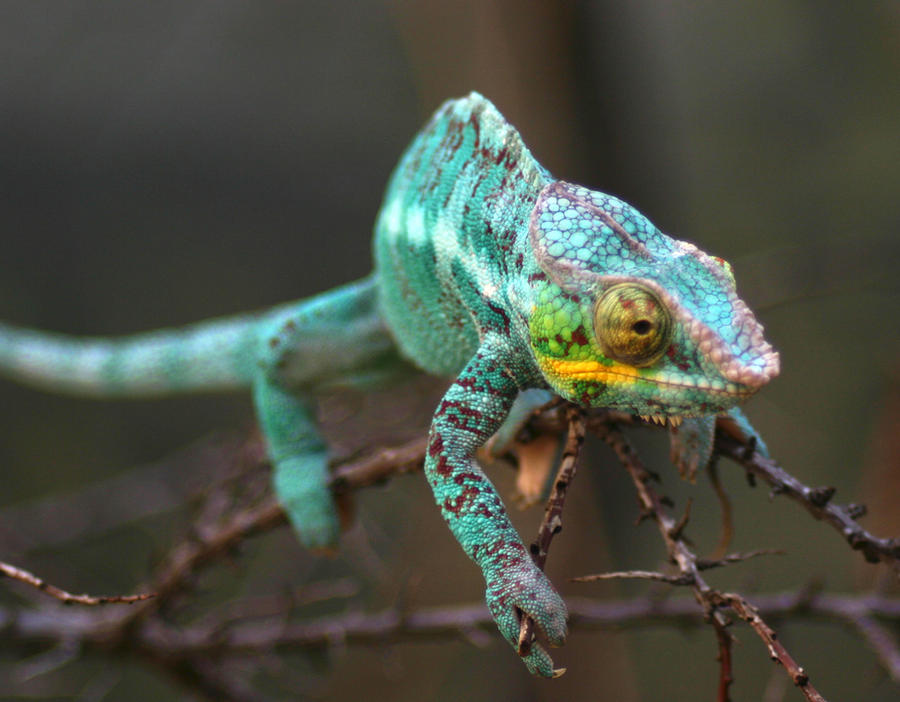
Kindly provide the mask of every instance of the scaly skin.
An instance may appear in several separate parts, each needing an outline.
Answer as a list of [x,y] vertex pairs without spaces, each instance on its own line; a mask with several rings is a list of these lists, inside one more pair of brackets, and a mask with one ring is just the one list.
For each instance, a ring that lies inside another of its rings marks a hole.
[[[434,413],[424,470],[437,504],[456,539],[485,576],[487,603],[504,637],[515,647],[522,611],[532,616],[554,646],[563,643],[566,632],[566,606],[544,574],[537,568],[509,520],[500,498],[475,461],[474,452],[496,433],[514,435],[506,421],[517,395],[530,388],[551,391],[582,406],[616,408],[673,425],[673,457],[683,472],[691,473],[708,460],[715,416],[728,412],[736,431],[756,436],[735,406],[779,373],[778,356],[764,340],[761,327],[736,293],[730,266],[687,243],[668,238],[631,206],[611,196],[554,179],[533,158],[519,136],[488,101],[475,93],[442,106],[405,152],[389,184],[375,228],[375,273],[369,278],[310,299],[287,304],[261,314],[117,340],[73,339],[0,324],[0,370],[13,379],[54,390],[101,396],[135,396],[250,386],[274,468],[274,487],[301,541],[310,548],[333,547],[339,536],[338,520],[327,486],[327,450],[314,421],[315,396],[336,385],[362,387],[395,379],[407,360],[429,372],[455,378]],[[553,675],[553,661],[539,645],[523,661],[534,674]],[[522,421],[516,411],[509,423]]]

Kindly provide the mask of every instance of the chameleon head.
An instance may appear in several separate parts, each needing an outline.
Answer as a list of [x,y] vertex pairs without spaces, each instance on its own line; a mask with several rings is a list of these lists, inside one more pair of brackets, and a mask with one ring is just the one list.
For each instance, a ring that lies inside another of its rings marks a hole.
[[728,409],[756,391],[779,373],[779,356],[763,338],[763,328],[737,294],[730,264],[704,253],[691,244],[665,236],[637,210],[614,197],[563,182],[553,182],[543,190],[532,213],[529,236],[540,272],[530,277],[533,303],[529,318],[530,340],[535,359],[548,384],[566,399],[587,406],[611,407],[676,423],[680,417],[710,414]]

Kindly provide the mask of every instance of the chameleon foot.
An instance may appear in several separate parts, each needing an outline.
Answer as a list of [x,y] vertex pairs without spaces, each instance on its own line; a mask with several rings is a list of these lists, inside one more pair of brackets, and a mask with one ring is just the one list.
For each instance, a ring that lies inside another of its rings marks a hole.
[[301,543],[305,548],[315,550],[329,550],[336,547],[340,534],[340,523],[330,491],[320,481],[309,481],[310,462],[318,463],[315,456],[285,460],[277,465],[273,478],[276,495]]
[[[521,619],[523,614],[530,616],[545,635],[550,646],[561,646],[565,641],[567,630],[567,610],[564,602],[543,572],[529,562],[526,567],[505,571],[488,580],[486,599],[490,610],[502,635],[517,650]],[[540,644],[534,643],[527,654],[521,658],[532,674],[550,678],[558,676],[551,658]]]

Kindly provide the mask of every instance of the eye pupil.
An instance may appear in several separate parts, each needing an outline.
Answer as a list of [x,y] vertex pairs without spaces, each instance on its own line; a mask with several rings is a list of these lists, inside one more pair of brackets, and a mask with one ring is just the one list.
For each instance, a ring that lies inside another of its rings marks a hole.
[[632,330],[636,333],[640,335],[644,335],[648,334],[651,330],[653,325],[649,320],[643,319],[639,320],[632,325]]

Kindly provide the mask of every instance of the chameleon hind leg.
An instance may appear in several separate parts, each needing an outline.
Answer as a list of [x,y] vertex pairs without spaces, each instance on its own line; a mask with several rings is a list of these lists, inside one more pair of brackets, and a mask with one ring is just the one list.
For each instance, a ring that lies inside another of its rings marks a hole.
[[[566,634],[566,606],[543,572],[537,568],[509,519],[499,496],[474,459],[474,453],[501,426],[519,390],[501,361],[502,355],[485,343],[446,392],[433,418],[425,464],[425,472],[436,501],[450,529],[466,553],[481,568],[486,584],[486,601],[502,635],[515,649],[522,612],[530,615],[545,632],[552,645],[562,644]],[[548,677],[553,675],[553,662],[541,646],[535,645],[523,660],[531,672]]]
[[402,371],[394,345],[376,310],[374,281],[370,278],[301,302],[282,307],[261,321],[258,333],[257,367],[253,381],[253,393],[258,417],[273,468],[273,488],[300,541],[305,547],[319,549],[336,546],[340,533],[338,513],[328,486],[328,450],[316,424],[315,399],[320,392],[340,386],[365,387],[389,380]]
[[254,385],[254,398],[261,427],[266,440],[268,452],[273,468],[273,486],[277,497],[303,546],[312,549],[323,549],[336,546],[340,532],[340,525],[336,508],[328,486],[328,451],[316,424],[313,404],[269,379],[261,378]]

